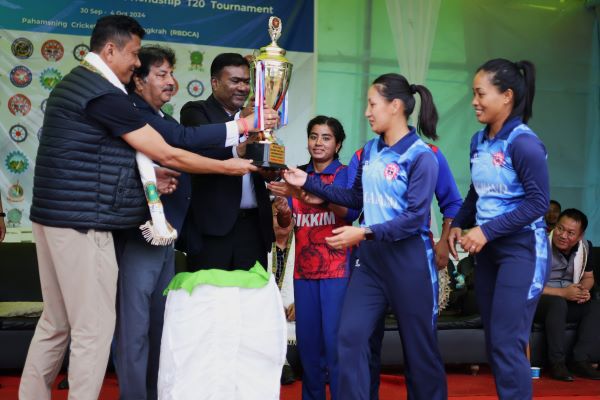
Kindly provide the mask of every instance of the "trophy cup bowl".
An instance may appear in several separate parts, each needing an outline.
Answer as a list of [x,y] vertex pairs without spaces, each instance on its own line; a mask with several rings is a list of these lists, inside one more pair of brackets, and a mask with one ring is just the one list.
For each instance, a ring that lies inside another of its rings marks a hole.
[[[266,104],[275,110],[279,111],[285,99],[288,90],[292,72],[292,65],[285,56],[286,51],[278,46],[276,42],[281,34],[281,20],[277,17],[269,17],[269,31],[272,41],[269,45],[261,48],[256,54],[250,68],[251,88],[255,88],[257,76],[257,65],[260,61],[264,66],[264,97]],[[248,144],[246,148],[246,158],[253,160],[253,164],[268,169],[282,169],[287,168],[285,164],[285,147],[277,142],[273,129],[266,129],[262,134],[263,140]]]

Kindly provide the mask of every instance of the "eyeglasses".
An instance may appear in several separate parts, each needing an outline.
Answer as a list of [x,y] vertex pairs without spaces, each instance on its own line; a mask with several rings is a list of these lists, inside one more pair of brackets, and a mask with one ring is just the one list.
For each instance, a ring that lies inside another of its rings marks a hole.
[[570,239],[574,239],[576,236],[577,238],[578,233],[574,231],[567,231],[562,225],[558,224],[557,224],[555,228],[556,233],[559,235],[566,234],[567,238]]

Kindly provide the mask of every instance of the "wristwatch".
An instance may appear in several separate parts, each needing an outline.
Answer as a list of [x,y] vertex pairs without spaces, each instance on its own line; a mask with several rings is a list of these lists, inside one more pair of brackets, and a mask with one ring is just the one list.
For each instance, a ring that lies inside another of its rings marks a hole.
[[365,240],[374,240],[375,238],[375,236],[373,232],[370,227],[364,227],[365,236]]
[[6,213],[2,212],[0,212],[0,217],[4,218],[5,216],[6,218]]

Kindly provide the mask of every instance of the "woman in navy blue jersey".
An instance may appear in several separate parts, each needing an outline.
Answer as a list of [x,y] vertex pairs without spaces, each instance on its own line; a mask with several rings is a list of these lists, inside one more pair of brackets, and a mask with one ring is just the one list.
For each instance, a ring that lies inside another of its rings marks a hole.
[[[406,381],[409,398],[434,400],[447,398],[445,374],[437,343],[436,323],[437,319],[437,270],[428,233],[429,211],[438,173],[437,159],[432,150],[418,137],[417,130],[430,139],[436,139],[437,113],[429,90],[420,85],[410,85],[404,76],[396,74],[385,74],[376,79],[368,92],[368,105],[365,113],[373,131],[380,136],[368,142],[363,149],[358,171],[352,187],[348,189],[328,185],[298,169],[291,169],[283,174],[287,182],[328,201],[351,208],[364,210],[364,221],[361,227],[345,226],[333,230],[334,236],[326,238],[328,245],[336,249],[350,247],[360,242],[358,266],[354,267],[344,302],[338,336],[339,388],[337,398],[347,400],[367,400],[369,396],[370,377],[369,370],[369,337],[389,304],[397,316],[399,333],[402,339],[406,368]],[[409,126],[407,120],[414,109],[416,92],[422,97],[417,129]]]
[[[526,357],[526,350],[534,312],[544,286],[549,268],[548,242],[543,217],[549,205],[549,187],[545,146],[526,124],[531,117],[535,86],[535,66],[527,61],[513,62],[503,59],[493,59],[480,66],[473,81],[473,104],[477,119],[486,126],[471,138],[470,157],[472,182],[463,206],[453,221],[449,241],[451,252],[456,257],[455,243],[459,242],[464,250],[476,256],[475,285],[478,303],[485,331],[488,355],[495,378],[498,396],[502,399],[526,399],[532,397],[530,365]],[[463,236],[462,230],[472,228]]]

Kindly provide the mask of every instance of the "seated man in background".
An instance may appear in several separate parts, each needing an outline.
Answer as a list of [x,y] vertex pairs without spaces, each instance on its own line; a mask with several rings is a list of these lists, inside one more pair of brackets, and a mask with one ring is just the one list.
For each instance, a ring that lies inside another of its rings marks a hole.
[[561,212],[561,205],[558,201],[554,200],[550,200],[549,208],[544,218],[547,226],[547,230],[548,234],[553,230],[558,220],[559,216]]
[[[573,381],[574,379],[569,370],[579,376],[590,379],[600,379],[600,373],[592,367],[590,360],[594,347],[600,346],[600,302],[591,299],[590,290],[594,284],[593,267],[597,260],[592,260],[591,243],[583,238],[588,223],[586,215],[577,209],[567,209],[561,213],[554,229],[550,235],[552,246],[551,272],[536,311],[535,321],[544,323],[548,348],[548,358],[550,363],[551,375],[554,379],[565,381]],[[573,348],[572,361],[567,370],[565,348],[565,331],[567,322],[578,322],[577,339]]]

